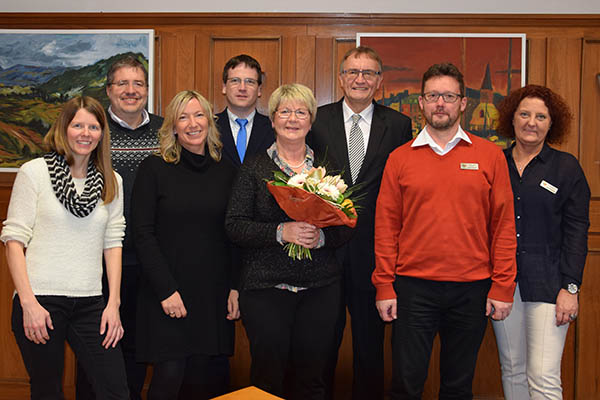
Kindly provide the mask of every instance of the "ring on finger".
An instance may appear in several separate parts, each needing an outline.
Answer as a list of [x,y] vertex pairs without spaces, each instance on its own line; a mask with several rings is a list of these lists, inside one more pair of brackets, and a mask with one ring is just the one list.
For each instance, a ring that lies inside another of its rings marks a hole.
[[577,318],[577,314],[570,314],[569,317],[570,320],[573,321]]

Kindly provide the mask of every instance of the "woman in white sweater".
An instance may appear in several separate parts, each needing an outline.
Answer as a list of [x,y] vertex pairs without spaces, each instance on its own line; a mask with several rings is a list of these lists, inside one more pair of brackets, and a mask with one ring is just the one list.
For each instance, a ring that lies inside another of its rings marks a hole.
[[[91,97],[77,97],[66,103],[58,118],[44,139],[49,152],[42,157],[27,162],[20,168],[14,183],[8,213],[0,239],[5,243],[8,265],[16,290],[13,303],[12,328],[30,378],[32,399],[63,399],[62,378],[64,363],[64,341],[68,342],[85,368],[99,399],[129,399],[122,355],[117,343],[124,336],[119,316],[121,263],[121,246],[125,225],[123,214],[122,183],[120,176],[113,171],[110,159],[110,137],[105,113],[101,105]],[[105,260],[110,294],[106,304],[102,295],[102,256]]]

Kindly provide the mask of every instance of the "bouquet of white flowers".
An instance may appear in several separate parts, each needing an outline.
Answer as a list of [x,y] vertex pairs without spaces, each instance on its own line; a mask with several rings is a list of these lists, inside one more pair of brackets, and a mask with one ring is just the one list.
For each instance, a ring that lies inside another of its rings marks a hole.
[[[268,189],[275,198],[279,205],[289,217],[296,221],[303,221],[321,228],[330,226],[345,225],[354,228],[357,222],[357,213],[353,202],[350,198],[353,188],[349,189],[340,175],[328,176],[324,167],[312,168],[308,173],[295,174],[291,177],[280,171],[274,172],[274,180],[266,182]],[[287,243],[284,248],[288,251],[290,257],[298,259],[311,258],[310,249],[293,243]]]

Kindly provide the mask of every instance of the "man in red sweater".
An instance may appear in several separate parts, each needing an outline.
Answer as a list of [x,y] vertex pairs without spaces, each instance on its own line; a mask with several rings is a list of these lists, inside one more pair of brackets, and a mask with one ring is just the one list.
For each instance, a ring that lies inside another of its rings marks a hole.
[[376,267],[371,279],[377,290],[376,305],[382,320],[393,321],[393,379],[390,399],[421,399],[427,373],[434,336],[439,332],[441,341],[439,399],[472,399],[472,381],[478,353],[487,325],[487,316],[500,320],[506,318],[511,310],[516,270],[516,239],[513,201],[507,165],[500,148],[489,141],[467,133],[460,126],[460,117],[467,104],[462,73],[453,64],[435,64],[424,74],[419,104],[427,125],[414,140],[392,152],[386,164],[376,208],[375,243]]

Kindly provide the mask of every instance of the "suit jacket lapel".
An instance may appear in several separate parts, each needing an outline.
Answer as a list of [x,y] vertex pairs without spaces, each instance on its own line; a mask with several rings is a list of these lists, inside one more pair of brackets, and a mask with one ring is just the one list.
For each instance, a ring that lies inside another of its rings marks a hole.
[[[330,120],[329,133],[331,137],[332,148],[329,148],[328,151],[334,159],[338,161],[338,167],[344,170],[342,177],[347,184],[351,184],[352,181],[350,171],[349,165],[348,148],[345,129],[343,109],[343,97],[336,105],[334,109],[334,114]],[[334,171],[338,173],[343,171]]]
[[252,129],[250,133],[250,137],[247,149],[247,154],[253,154],[257,153],[262,146],[264,141],[269,137],[268,133],[271,129],[270,124],[271,124],[270,120],[266,117],[256,112],[253,123]]
[[219,128],[221,135],[221,140],[223,144],[223,152],[227,154],[230,160],[234,160],[234,164],[241,165],[241,163],[233,137],[229,120],[227,109],[225,109],[222,113],[218,114],[217,124]]
[[379,150],[383,137],[385,136],[387,127],[385,123],[385,118],[384,114],[380,112],[380,105],[375,102],[369,137],[369,140],[366,152],[357,181],[363,181],[370,165],[374,161],[376,157],[380,156]]

